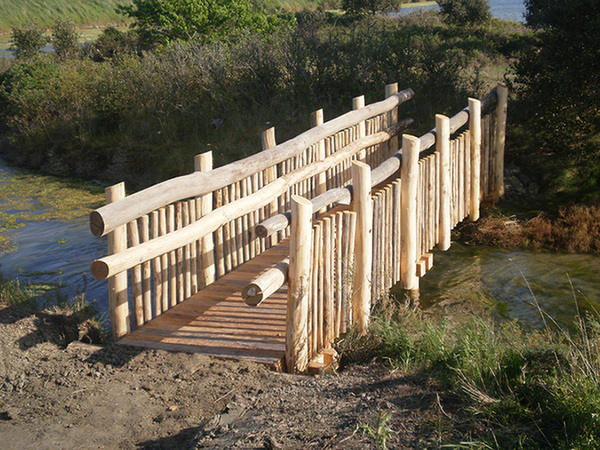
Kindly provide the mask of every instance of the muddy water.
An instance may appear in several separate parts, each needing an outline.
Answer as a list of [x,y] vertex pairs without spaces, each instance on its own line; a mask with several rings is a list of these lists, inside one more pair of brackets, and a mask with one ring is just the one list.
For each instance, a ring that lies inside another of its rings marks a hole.
[[459,301],[477,302],[488,305],[496,317],[519,321],[528,326],[539,328],[544,326],[544,320],[557,322],[562,326],[570,326],[578,311],[600,312],[600,256],[511,250],[474,246],[469,246],[453,243],[451,249],[446,252],[435,251],[434,256],[434,268],[421,280],[420,301],[423,308],[444,309]]

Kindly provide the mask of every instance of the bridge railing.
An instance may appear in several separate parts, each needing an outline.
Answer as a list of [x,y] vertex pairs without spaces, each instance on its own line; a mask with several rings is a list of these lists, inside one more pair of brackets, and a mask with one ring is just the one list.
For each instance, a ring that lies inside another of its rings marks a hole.
[[[291,211],[258,225],[262,234],[267,235],[291,225],[290,257],[256,279],[244,291],[248,304],[257,305],[284,283],[288,282],[288,298],[286,348],[286,364],[289,372],[305,372],[309,361],[332,345],[335,338],[350,327],[357,327],[365,333],[373,304],[386,296],[392,286],[399,282],[406,290],[418,290],[419,280],[433,265],[432,249],[437,245],[442,251],[450,248],[450,230],[466,217],[477,221],[480,203],[484,201],[497,201],[503,192],[503,169],[507,90],[502,84],[481,100],[469,99],[469,106],[450,119],[440,115],[436,116],[436,128],[420,138],[404,135],[401,150],[373,170],[359,161],[353,161],[351,185],[325,193],[311,201],[298,196],[294,197]],[[313,221],[315,210],[341,200],[351,206],[341,206]]]
[[267,130],[262,137],[263,151],[257,154],[216,169],[212,169],[212,155],[208,153],[196,156],[194,173],[166,181],[126,197],[123,183],[107,188],[107,205],[90,213],[90,228],[96,236],[108,235],[108,256],[92,262],[91,272],[97,279],[109,279],[109,308],[114,339],[119,338],[164,312],[289,235],[289,230],[284,229],[263,238],[252,231],[257,223],[290,209],[292,194],[310,198],[345,185],[350,179],[351,160],[356,159],[375,165],[388,158],[397,148],[389,138],[400,129],[396,108],[414,95],[410,89],[398,93],[397,84],[386,86],[386,99],[364,107],[364,97],[354,99],[352,111],[323,124],[322,111],[315,112],[311,118],[313,128],[286,142],[276,145],[274,129]]

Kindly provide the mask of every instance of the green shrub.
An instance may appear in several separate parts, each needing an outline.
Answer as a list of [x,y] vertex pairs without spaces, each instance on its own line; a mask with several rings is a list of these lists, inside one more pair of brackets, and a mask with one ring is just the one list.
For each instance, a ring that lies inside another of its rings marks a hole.
[[33,24],[30,24],[25,26],[12,28],[11,37],[11,42],[10,51],[14,54],[16,58],[22,58],[29,59],[38,55],[42,48],[47,43],[47,39],[43,35],[44,31]]
[[78,39],[79,37],[75,27],[74,23],[68,20],[64,20],[58,19],[52,28],[52,35],[51,42],[54,46],[55,52],[60,59],[64,59],[76,55],[79,50]]
[[355,16],[360,16],[378,13],[379,12],[386,12],[400,9],[399,8],[400,2],[399,0],[342,0],[342,8],[347,14]]
[[450,22],[460,24],[471,24],[484,22],[490,19],[491,17],[490,9],[488,0],[437,0],[438,3],[442,12]]
[[133,0],[133,5],[119,6],[118,10],[134,20],[133,26],[139,31],[152,35],[155,41],[161,43],[167,43],[176,40],[184,40],[197,39],[208,41],[219,39],[235,40],[240,34],[244,30],[265,35],[272,33],[282,22],[279,18],[267,14],[263,7],[248,0]]

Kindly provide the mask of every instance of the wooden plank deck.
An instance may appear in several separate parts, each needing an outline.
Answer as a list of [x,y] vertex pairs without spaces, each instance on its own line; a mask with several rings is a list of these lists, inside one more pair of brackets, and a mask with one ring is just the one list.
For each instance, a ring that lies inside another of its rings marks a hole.
[[231,359],[249,360],[270,365],[277,370],[281,370],[285,352],[287,286],[283,287],[257,307],[248,307],[241,297],[242,288],[257,276],[273,266],[289,255],[289,238],[276,246],[264,252],[154,319],[120,340],[119,344],[190,353],[199,353]]

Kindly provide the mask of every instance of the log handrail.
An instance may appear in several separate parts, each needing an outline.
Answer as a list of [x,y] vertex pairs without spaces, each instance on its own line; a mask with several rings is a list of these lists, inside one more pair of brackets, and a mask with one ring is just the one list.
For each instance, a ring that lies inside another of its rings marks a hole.
[[[310,200],[313,206],[313,214],[333,204],[350,204],[352,200],[352,184],[343,187],[331,189],[317,196]],[[390,177],[400,169],[402,157],[402,148],[372,171],[372,188]],[[271,217],[258,224],[255,229],[256,235],[260,237],[266,237],[289,226],[291,222],[291,215],[290,210]],[[450,133],[453,134],[466,124],[469,120],[469,107],[466,107],[450,119]],[[497,104],[497,87],[495,87],[481,100],[482,115],[487,113]],[[428,150],[436,143],[436,127],[420,137],[420,153]]]
[[191,225],[120,252],[94,261],[91,266],[91,273],[97,280],[106,279],[151,259],[191,243],[218,229],[222,225],[238,218],[270,203],[273,198],[286,192],[290,186],[327,170],[364,149],[384,142],[412,124],[412,119],[406,119],[387,129],[354,141],[321,161],[316,162],[298,169],[280,177],[249,196],[241,198],[218,208],[212,211]]
[[204,195],[239,181],[296,155],[313,145],[335,133],[381,114],[388,112],[414,96],[412,89],[406,89],[383,100],[360,109],[349,112],[305,132],[290,140],[271,148],[208,172],[196,172],[168,180],[126,197],[122,200],[102,207],[90,213],[90,230],[96,236],[103,236],[120,226],[167,205],[180,200]]

